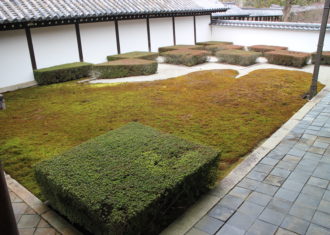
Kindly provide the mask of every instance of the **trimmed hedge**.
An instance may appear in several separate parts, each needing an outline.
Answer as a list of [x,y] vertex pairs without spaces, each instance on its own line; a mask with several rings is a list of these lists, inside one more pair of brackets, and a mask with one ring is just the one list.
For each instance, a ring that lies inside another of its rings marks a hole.
[[81,62],[75,62],[77,63],[72,63],[55,66],[36,70],[34,70],[34,77],[36,81],[39,85],[44,85],[63,82],[78,79],[89,76],[93,64]]
[[280,65],[297,67],[301,67],[305,66],[310,58],[311,54],[307,53],[291,51],[281,50],[283,51],[276,51],[266,52],[264,56],[268,59],[268,63]]
[[154,61],[150,60],[136,59],[124,59],[120,60],[117,60],[95,65],[93,67],[93,73],[96,78],[104,79],[109,78],[118,78],[131,76],[148,75],[155,74],[157,71],[158,67],[158,63]]
[[[330,65],[330,51],[325,51],[322,53],[321,60],[321,64],[324,65]],[[316,53],[313,53],[312,56],[312,63],[315,64],[316,57]]]
[[210,51],[213,55],[217,54],[215,53],[222,50],[244,50],[244,46],[237,45],[225,44],[216,44],[212,45],[208,45],[204,47],[206,48],[203,49]]
[[118,60],[123,59],[139,59],[152,60],[156,60],[159,54],[157,53],[149,52],[137,51],[133,51],[135,52],[131,52],[122,54],[107,56],[107,60],[110,61]]
[[165,59],[165,63],[176,64],[180,64],[188,66],[193,66],[199,64],[204,63],[207,61],[207,57],[211,54],[207,51],[201,50],[182,49],[180,50],[169,51],[162,53],[162,55]]
[[217,167],[219,159],[219,153],[208,147],[201,146],[137,123],[131,123],[125,126],[88,141],[55,158],[41,162],[36,167],[36,178],[40,185],[43,193],[54,208],[64,215],[73,223],[79,224],[94,234],[157,234],[178,216],[186,208],[197,200],[201,194],[207,191],[217,178]]
[[205,46],[212,45],[228,45],[233,44],[233,42],[221,41],[207,41],[203,42],[197,42],[196,45],[201,45]]
[[161,47],[157,50],[159,50],[159,53],[161,53],[169,51],[185,49],[201,50],[205,47],[204,46],[198,45],[177,45],[175,46],[171,46]]
[[279,50],[286,50],[289,48],[287,47],[278,46],[264,45],[252,45],[254,46],[250,46],[247,48],[251,51],[260,52],[264,55],[265,52],[267,52]]
[[216,52],[216,56],[219,60],[219,62],[225,62],[225,63],[238,65],[247,66],[252,65],[256,63],[256,59],[261,56],[261,54],[257,52],[248,51],[238,50],[225,50],[221,51]]

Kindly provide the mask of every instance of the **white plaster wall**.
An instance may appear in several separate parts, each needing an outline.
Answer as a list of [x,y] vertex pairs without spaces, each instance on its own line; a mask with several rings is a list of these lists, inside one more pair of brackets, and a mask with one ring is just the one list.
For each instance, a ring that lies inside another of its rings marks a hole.
[[120,21],[118,22],[119,30],[120,43],[121,49],[121,53],[123,53],[135,51],[148,51],[148,45],[147,26],[145,18],[140,20],[130,20]]
[[66,63],[75,62],[79,62],[79,55],[76,34],[74,25],[66,25],[64,26],[57,26],[31,29],[32,38],[35,54],[37,66],[39,68],[41,68],[58,65]]
[[12,31],[0,31],[0,88],[2,88],[32,81],[34,81],[34,79],[28,48],[27,42],[24,30],[16,30]]
[[197,42],[210,41],[211,39],[211,31],[210,20],[210,16],[208,15],[206,16],[196,16],[196,40]]
[[150,32],[151,44],[151,48],[153,52],[157,52],[159,47],[168,46],[172,46],[173,44],[173,33],[172,18],[152,18],[154,19],[150,19]]
[[[309,31],[287,30],[274,29],[256,28],[238,27],[234,27],[220,26],[212,25],[212,40],[227,41],[231,41],[235,43],[235,44],[247,46],[259,44],[285,46],[289,47],[289,50],[299,51],[306,52],[313,52],[317,50],[317,45],[318,41],[319,33],[318,31]],[[330,50],[330,33],[328,30],[325,40],[324,46],[324,50]]]
[[175,21],[176,39],[176,45],[185,44],[191,45],[189,44],[194,44],[194,26],[193,17],[175,17]]
[[115,27],[114,22],[104,22],[100,23],[94,23],[80,24],[80,31],[84,61],[94,63],[100,63],[106,61],[106,56],[110,55],[117,54],[117,49]]

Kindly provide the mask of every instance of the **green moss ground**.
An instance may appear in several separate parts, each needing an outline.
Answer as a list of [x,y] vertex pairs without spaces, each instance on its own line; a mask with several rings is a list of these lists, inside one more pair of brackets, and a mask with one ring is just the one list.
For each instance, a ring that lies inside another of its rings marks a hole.
[[0,136],[0,157],[4,162],[6,171],[35,194],[41,196],[34,177],[34,165],[40,161],[54,156],[93,137],[98,136],[132,121],[137,121],[144,124],[195,142],[211,146],[222,151],[222,158],[220,164],[220,177],[224,176],[241,158],[255,147],[262,140],[270,135],[295,113],[306,101],[300,97],[307,92],[310,84],[311,74],[302,72],[278,70],[261,70],[255,71],[239,79],[234,79],[238,72],[231,70],[213,70],[194,73],[171,79],[161,81],[104,85],[78,84],[74,81],[46,86],[29,88],[7,93],[5,95],[7,110],[0,112],[1,131]]

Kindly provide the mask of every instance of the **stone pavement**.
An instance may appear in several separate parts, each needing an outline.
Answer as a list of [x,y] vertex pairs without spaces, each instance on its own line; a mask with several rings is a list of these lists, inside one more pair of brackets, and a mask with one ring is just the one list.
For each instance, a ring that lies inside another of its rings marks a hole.
[[275,234],[279,235],[288,234],[304,234],[315,235],[330,234],[330,112],[330,95],[328,91],[324,98],[308,112],[280,143],[271,151],[227,194],[201,219],[185,234],[190,235],[207,235],[211,234],[222,235],[258,234],[262,235]]

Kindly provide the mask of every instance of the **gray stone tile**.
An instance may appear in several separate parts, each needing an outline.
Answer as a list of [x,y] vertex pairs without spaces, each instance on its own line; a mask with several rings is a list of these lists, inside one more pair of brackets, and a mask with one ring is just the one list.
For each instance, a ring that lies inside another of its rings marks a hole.
[[308,159],[306,158],[311,159],[321,159],[322,155],[314,153],[308,152],[307,152],[304,157],[304,159]]
[[308,221],[311,220],[315,212],[315,209],[306,207],[298,204],[294,204],[289,212],[289,214],[297,217]]
[[299,157],[287,154],[287,155],[281,160],[291,162],[295,164],[299,164],[298,163],[301,159],[303,157]]
[[286,216],[281,225],[281,227],[288,230],[299,234],[303,234],[307,231],[309,224],[310,223],[306,221],[293,216],[287,215],[289,216]]
[[281,211],[273,210],[275,209],[266,208],[259,217],[260,220],[270,223],[274,225],[279,226],[284,218],[285,216],[285,214],[280,212]]
[[299,157],[303,157],[306,152],[306,151],[301,150],[296,148],[292,148],[288,153],[290,155],[296,156]]
[[303,159],[299,164],[299,165],[306,166],[313,167],[313,169],[315,169],[319,162],[319,159],[315,159],[305,158],[307,159]]
[[325,188],[323,189],[327,188],[327,187],[329,183],[329,181],[327,180],[322,179],[315,177],[312,176],[307,183],[307,184],[315,186],[322,188]]
[[304,143],[300,143],[298,142],[295,146],[294,144],[294,148],[296,148],[303,151],[307,151],[310,147],[310,145]]
[[196,228],[193,228],[189,230],[185,235],[209,235],[209,233],[204,232]]
[[327,150],[325,148],[313,147],[312,147],[307,151],[310,152],[318,154],[325,154],[323,153]]
[[330,213],[330,202],[325,200],[321,200],[321,201],[318,208],[319,211],[327,213]]
[[20,218],[18,225],[17,223],[18,228],[35,228],[39,222],[40,220],[40,216],[38,215],[22,215],[21,220]]
[[326,189],[326,191],[323,196],[323,200],[330,201],[330,195],[329,186],[327,191]]
[[259,216],[264,209],[264,207],[254,203],[247,201],[245,201],[240,207],[238,210],[240,212],[244,213],[253,217],[255,217]]
[[313,145],[315,147],[321,148],[325,149],[329,147],[329,143],[324,142],[322,141],[316,140]]
[[230,195],[226,195],[218,204],[218,205],[226,207],[232,209],[236,210],[243,202],[244,200],[241,198]]
[[271,185],[265,183],[261,183],[256,187],[255,191],[265,194],[272,196],[275,194],[279,187]]
[[278,162],[278,160],[267,157],[265,157],[260,163],[272,166],[275,166]]
[[33,235],[35,230],[35,228],[19,228],[18,231],[20,235]]
[[235,188],[230,191],[229,195],[235,196],[240,198],[245,199],[251,192],[251,190],[236,186]]
[[285,179],[285,178],[278,176],[272,175],[268,175],[264,181],[264,183],[276,186],[280,186],[284,183]]
[[228,224],[225,224],[219,231],[219,232],[215,234],[218,235],[243,235],[245,234],[245,230],[243,230]]
[[313,176],[327,180],[330,180],[330,168],[329,170],[325,169],[323,169],[325,168],[321,166],[326,165],[330,165],[328,164],[325,164],[318,166],[315,170],[313,174]]
[[269,203],[267,207],[268,208],[279,211],[279,212],[286,213],[289,211],[293,203],[287,200],[280,198],[273,198]]
[[18,202],[16,203],[12,203],[12,207],[13,207],[14,214],[23,214],[26,210],[28,207],[26,203],[22,202]]
[[300,194],[296,200],[296,203],[301,205],[307,207],[314,209],[315,209],[319,206],[320,202],[320,200],[318,200],[315,198],[309,195],[305,194]]
[[302,188],[302,193],[312,196],[315,198],[319,199],[320,201],[323,196],[326,190],[312,185],[305,185],[303,189]]
[[223,224],[225,222],[223,222],[219,220],[208,216],[204,216],[195,226],[198,230],[200,230],[209,234],[213,234],[217,232]]
[[277,167],[283,169],[290,170],[288,171],[293,171],[295,168],[297,164],[290,162],[281,160],[276,166]]
[[263,181],[264,179],[267,175],[268,174],[256,171],[252,170],[254,171],[252,171],[246,176],[247,178],[259,181]]
[[251,193],[249,197],[247,199],[248,202],[251,202],[257,204],[261,206],[266,206],[272,198],[271,196],[261,193],[257,192],[252,192],[254,193]]
[[291,180],[297,183],[300,183],[305,184],[309,179],[311,175],[307,172],[295,170],[296,171],[293,171],[287,179],[287,180]]
[[243,230],[248,230],[253,223],[254,223],[255,219],[255,218],[245,214],[241,212],[236,212],[227,222],[228,224]]
[[258,181],[246,178],[245,178],[237,185],[239,186],[247,189],[254,190],[255,190],[257,186],[260,182]]
[[270,174],[272,175],[279,176],[285,178],[286,178],[290,175],[291,171],[280,168],[275,167],[271,172]]
[[282,228],[278,228],[278,229],[275,235],[296,235],[296,233],[290,231]]
[[253,170],[255,171],[262,172],[267,174],[271,171],[273,167],[269,165],[259,163],[259,164],[256,165]]
[[307,232],[306,235],[330,235],[330,230],[329,230],[318,225],[312,223],[309,227]]
[[330,215],[320,211],[316,211],[312,220],[313,223],[316,224],[317,224],[324,227],[328,229],[330,229]]
[[225,221],[236,211],[232,209],[231,209],[221,206],[217,205],[207,214],[212,217],[220,220]]
[[263,235],[265,234],[270,235],[275,234],[276,230],[277,230],[277,226],[274,225],[260,220],[256,220],[252,226],[250,228],[246,234],[249,235]]
[[292,202],[298,197],[299,193],[300,192],[290,190],[285,188],[280,188],[277,193],[276,193],[274,197],[277,198],[279,198]]

